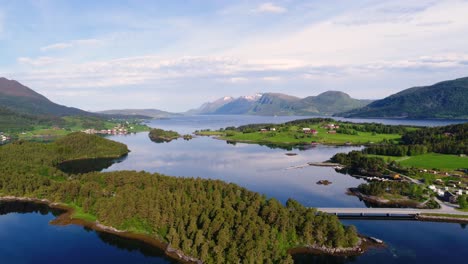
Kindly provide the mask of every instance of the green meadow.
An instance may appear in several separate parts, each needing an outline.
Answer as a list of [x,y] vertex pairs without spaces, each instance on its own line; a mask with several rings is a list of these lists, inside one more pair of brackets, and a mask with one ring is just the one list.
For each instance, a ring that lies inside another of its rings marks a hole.
[[411,167],[431,169],[436,168],[434,169],[453,170],[463,168],[468,168],[468,157],[461,157],[457,155],[452,155],[433,153],[426,154],[414,156],[396,157],[392,156],[370,155],[369,156],[381,157],[387,160],[394,160],[399,163],[403,166],[407,167]]

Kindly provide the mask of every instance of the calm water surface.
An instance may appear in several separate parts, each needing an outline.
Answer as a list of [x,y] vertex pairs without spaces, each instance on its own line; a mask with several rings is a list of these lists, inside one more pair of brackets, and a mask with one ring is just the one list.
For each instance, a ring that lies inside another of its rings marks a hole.
[[[293,149],[297,156],[286,156],[287,150],[247,144],[231,144],[206,137],[197,137],[190,141],[177,140],[169,143],[156,144],[150,141],[146,133],[140,133],[135,135],[110,137],[112,139],[127,144],[131,152],[126,159],[109,167],[106,171],[121,170],[142,170],[177,176],[211,178],[235,183],[283,202],[290,197],[295,199],[307,206],[326,207],[365,207],[357,198],[346,195],[346,188],[357,186],[364,181],[348,176],[336,173],[333,169],[316,167],[292,168],[313,161],[325,161],[336,153],[350,151],[358,147],[334,147],[320,146],[303,150]],[[148,247],[138,242],[92,231],[76,226],[54,226],[47,223],[54,218],[53,213],[46,210],[38,211],[15,209],[0,215],[0,263],[171,263],[159,250]],[[295,256],[296,263],[438,263],[445,262],[464,263],[468,256],[468,230],[459,224],[434,223],[410,221],[347,220],[343,223],[356,225],[361,233],[377,237],[385,240],[389,248],[371,251],[357,258],[339,258],[304,256]],[[151,121],[150,126],[175,130],[183,134],[206,128],[215,129],[228,126],[236,126],[251,123],[279,123],[298,118],[293,117],[216,116],[196,116]],[[403,124],[435,126],[461,122],[459,121],[421,120],[362,120],[354,119],[353,122],[381,122],[391,124]],[[333,182],[330,186],[316,185],[317,180],[327,179]]]

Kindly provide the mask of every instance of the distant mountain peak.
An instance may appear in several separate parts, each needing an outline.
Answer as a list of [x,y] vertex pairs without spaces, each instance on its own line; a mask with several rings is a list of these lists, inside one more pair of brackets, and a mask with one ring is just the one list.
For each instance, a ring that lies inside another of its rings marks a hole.
[[312,96],[305,98],[301,98],[281,93],[267,92],[269,93],[258,93],[253,95],[243,96],[237,98],[229,97],[225,97],[212,102],[205,103],[198,109],[189,111],[188,114],[241,114],[264,115],[329,115],[337,112],[355,109],[371,102],[367,100],[360,100],[354,99],[345,93],[337,91],[329,91],[316,96]]

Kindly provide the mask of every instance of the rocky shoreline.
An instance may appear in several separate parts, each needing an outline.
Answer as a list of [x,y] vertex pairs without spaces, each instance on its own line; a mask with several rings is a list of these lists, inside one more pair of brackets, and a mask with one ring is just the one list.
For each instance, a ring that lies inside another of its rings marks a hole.
[[456,223],[468,223],[468,218],[462,218],[446,216],[430,215],[419,215],[415,217],[417,218],[416,219],[420,221],[437,222]]
[[[119,229],[109,226],[103,224],[98,221],[93,222],[81,219],[73,218],[74,209],[64,204],[51,201],[47,199],[41,199],[25,197],[8,196],[0,197],[0,202],[25,202],[45,205],[52,209],[57,209],[63,211],[58,217],[50,222],[50,224],[61,226],[71,225],[71,224],[85,227],[100,232],[105,232],[127,238],[139,240],[164,251],[167,256],[182,263],[191,264],[202,264],[203,261],[193,257],[185,255],[181,250],[174,248],[169,244],[144,234],[138,234]],[[359,255],[371,248],[383,247],[384,243],[377,243],[368,237],[360,236],[360,238],[357,246],[350,248],[331,248],[313,245],[292,249],[287,252],[293,254],[303,253],[321,255],[344,256],[352,256]]]
[[408,199],[390,200],[383,198],[375,196],[366,195],[358,191],[357,188],[350,188],[347,190],[347,194],[350,195],[355,196],[362,200],[366,202],[374,205],[381,206],[396,208],[413,208],[424,209],[424,205],[422,203],[412,200]]
[[345,248],[329,248],[321,246],[314,245],[310,245],[289,250],[288,253],[293,254],[291,255],[298,254],[309,254],[319,255],[342,256],[358,256],[366,252],[367,250],[375,248],[382,248],[386,247],[385,243],[378,243],[373,239],[369,237],[364,236],[360,236],[358,243],[355,247]]

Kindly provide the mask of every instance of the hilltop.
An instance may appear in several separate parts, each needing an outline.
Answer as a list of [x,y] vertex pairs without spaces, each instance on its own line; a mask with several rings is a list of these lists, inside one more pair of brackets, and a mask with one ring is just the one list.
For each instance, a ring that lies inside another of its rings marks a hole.
[[91,113],[75,108],[65,106],[54,103],[44,96],[14,80],[10,80],[5,78],[0,78],[0,106],[7,108],[15,112],[23,114],[36,115],[70,116],[73,115],[92,115]]
[[364,107],[346,112],[337,115],[347,117],[356,117],[371,118],[375,117],[388,118],[415,118],[419,119],[432,118],[441,118],[468,119],[468,77],[442,82],[429,86],[415,87],[407,89],[385,98],[374,102]]

